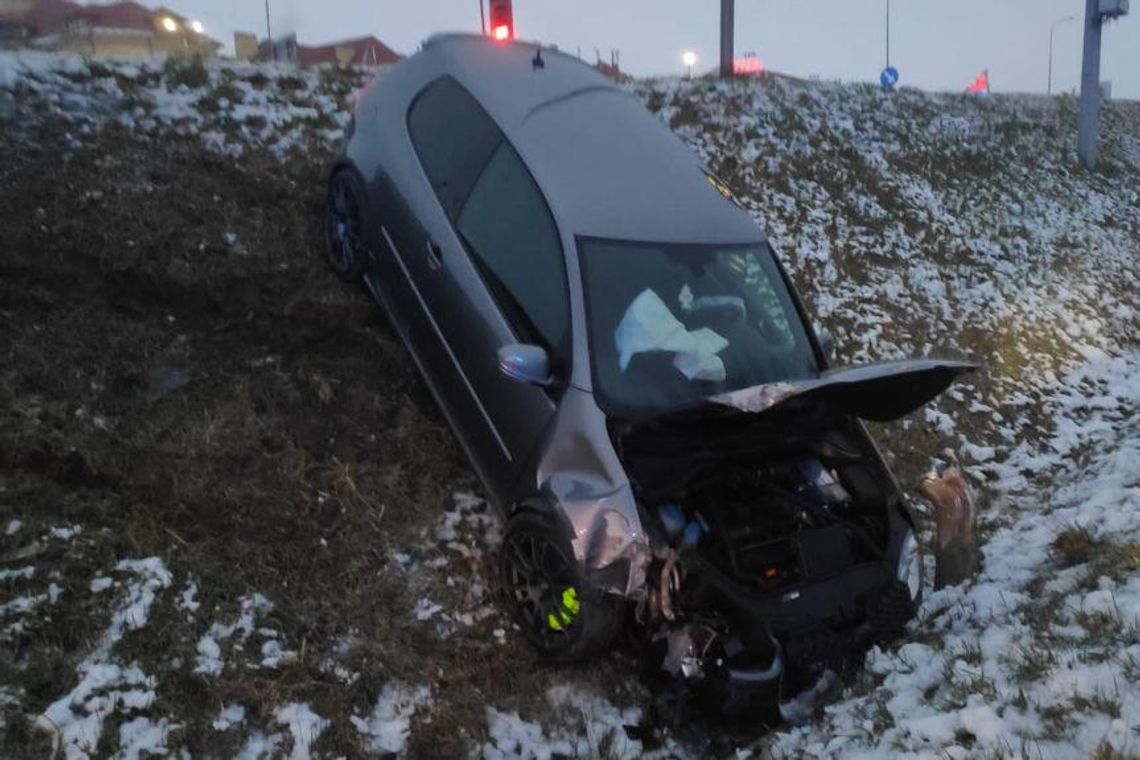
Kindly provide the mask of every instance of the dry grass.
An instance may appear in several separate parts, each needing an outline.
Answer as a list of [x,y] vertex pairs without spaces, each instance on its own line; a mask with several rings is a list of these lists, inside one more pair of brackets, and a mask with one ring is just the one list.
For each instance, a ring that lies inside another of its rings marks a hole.
[[[157,715],[175,715],[180,726],[170,740],[196,754],[233,755],[239,739],[209,727],[224,703],[247,704],[255,724],[286,702],[304,701],[333,723],[316,746],[327,754],[357,756],[361,744],[348,717],[369,712],[382,686],[391,679],[432,685],[434,705],[418,717],[410,751],[418,755],[459,756],[482,739],[488,703],[546,719],[543,690],[569,677],[619,696],[618,674],[633,672],[631,661],[567,670],[539,667],[512,634],[504,647],[490,633],[506,623],[499,614],[442,638],[410,615],[419,595],[458,605],[466,590],[446,584],[456,565],[406,574],[391,561],[391,553],[423,546],[455,491],[475,488],[475,480],[402,347],[362,293],[337,283],[319,259],[315,229],[327,157],[318,155],[286,162],[252,153],[237,164],[210,154],[190,140],[145,141],[110,130],[74,155],[59,152],[63,132],[47,130],[18,146],[0,135],[6,162],[0,169],[0,215],[5,220],[0,259],[0,520],[21,519],[27,527],[13,538],[0,538],[0,557],[14,554],[50,525],[82,524],[83,539],[52,547],[33,561],[59,573],[62,600],[0,653],[0,682],[23,689],[22,707],[0,732],[0,756],[41,756],[45,746],[26,722],[75,685],[75,667],[107,624],[109,609],[86,587],[123,557],[163,556],[176,584],[155,603],[148,626],[124,638],[116,653],[159,677]],[[275,670],[228,669],[215,679],[193,674],[196,643],[212,622],[235,619],[238,599],[255,590],[275,601],[266,621],[299,660]],[[198,583],[201,612],[190,619],[173,602],[189,578]],[[332,659],[360,677],[347,685],[326,667]],[[494,579],[486,559],[469,571]],[[243,254],[227,243],[227,232],[240,239]],[[113,718],[103,736],[116,734]]]

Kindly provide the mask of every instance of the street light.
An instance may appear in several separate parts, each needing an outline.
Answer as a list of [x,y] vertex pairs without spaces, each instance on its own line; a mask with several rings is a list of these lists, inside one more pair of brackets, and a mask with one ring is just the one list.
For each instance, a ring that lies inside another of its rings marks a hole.
[[687,51],[683,53],[682,58],[683,64],[687,67],[688,75],[688,79],[692,80],[693,74],[693,68],[697,62],[698,58],[695,52],[691,51]]
[[1061,24],[1076,20],[1072,15],[1054,20],[1050,28],[1049,49],[1048,82],[1048,94],[1052,95],[1053,50],[1054,44],[1054,33],[1056,28]]
[[193,32],[200,35],[204,33],[204,28],[203,24],[199,21],[194,21],[190,22],[190,26]]
[[164,30],[170,33],[175,33],[178,29],[178,23],[171,17],[168,16],[161,19],[161,23]]

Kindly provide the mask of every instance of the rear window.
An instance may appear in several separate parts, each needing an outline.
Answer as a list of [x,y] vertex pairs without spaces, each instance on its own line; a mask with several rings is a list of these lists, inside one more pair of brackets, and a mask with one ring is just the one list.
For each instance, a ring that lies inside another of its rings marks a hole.
[[408,128],[416,153],[427,176],[448,217],[455,222],[473,186],[503,139],[498,128],[477,102],[453,79],[445,77],[429,85],[415,100],[408,114]]

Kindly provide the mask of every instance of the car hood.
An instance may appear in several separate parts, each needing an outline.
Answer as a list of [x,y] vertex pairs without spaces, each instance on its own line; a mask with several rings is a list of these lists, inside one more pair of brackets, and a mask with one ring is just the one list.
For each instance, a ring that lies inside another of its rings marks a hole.
[[794,399],[801,401],[819,401],[842,413],[862,419],[883,422],[900,418],[918,409],[939,395],[961,375],[978,370],[981,365],[964,361],[927,359],[912,359],[827,370],[817,378],[788,381],[759,385],[711,397],[694,412],[711,412],[724,407],[747,413],[768,413]]

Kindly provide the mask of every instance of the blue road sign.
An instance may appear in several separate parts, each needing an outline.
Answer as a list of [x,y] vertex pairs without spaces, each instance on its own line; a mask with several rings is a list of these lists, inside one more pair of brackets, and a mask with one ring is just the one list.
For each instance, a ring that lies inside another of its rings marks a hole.
[[880,78],[880,82],[885,92],[891,91],[899,82],[900,76],[898,69],[893,66],[889,66],[882,71]]

